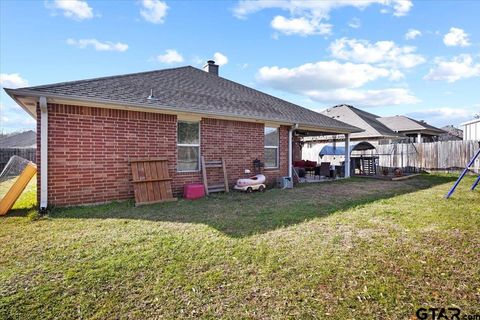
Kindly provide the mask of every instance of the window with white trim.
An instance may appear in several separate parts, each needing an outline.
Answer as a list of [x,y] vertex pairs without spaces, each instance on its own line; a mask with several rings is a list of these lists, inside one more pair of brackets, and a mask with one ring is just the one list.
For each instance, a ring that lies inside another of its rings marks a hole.
[[177,171],[198,171],[200,166],[200,123],[196,122],[178,121],[177,130]]
[[278,168],[279,164],[279,132],[278,128],[265,127],[264,133],[265,147],[264,145],[265,168]]

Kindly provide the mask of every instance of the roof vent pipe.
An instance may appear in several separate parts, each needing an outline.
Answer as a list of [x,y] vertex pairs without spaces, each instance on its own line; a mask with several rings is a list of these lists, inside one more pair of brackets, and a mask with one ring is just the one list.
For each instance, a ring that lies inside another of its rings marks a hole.
[[150,95],[146,98],[149,100],[155,99],[155,96],[153,94],[153,89],[151,89]]
[[208,60],[206,65],[204,66],[204,70],[209,73],[218,76],[219,74],[219,65],[215,64],[215,61],[213,60]]

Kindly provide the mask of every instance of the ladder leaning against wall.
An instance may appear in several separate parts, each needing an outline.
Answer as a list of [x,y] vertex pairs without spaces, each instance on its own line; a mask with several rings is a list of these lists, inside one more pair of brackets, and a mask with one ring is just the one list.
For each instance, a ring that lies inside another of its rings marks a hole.
[[[204,155],[201,158],[201,166],[204,186],[206,195],[215,192],[229,192],[228,180],[227,175],[226,167],[224,157],[219,160],[205,161]],[[223,184],[211,185],[208,184],[208,176],[207,171],[212,168],[222,169],[223,173],[224,182]]]

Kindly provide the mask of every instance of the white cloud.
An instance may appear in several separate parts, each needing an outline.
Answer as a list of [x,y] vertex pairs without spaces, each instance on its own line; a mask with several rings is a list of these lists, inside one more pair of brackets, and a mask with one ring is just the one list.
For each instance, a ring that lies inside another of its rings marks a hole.
[[9,74],[3,73],[1,74],[0,75],[0,83],[1,87],[14,89],[15,88],[24,87],[28,86],[28,82],[26,79],[22,78],[20,74],[19,73],[15,73]]
[[372,90],[364,90],[360,88],[373,81],[382,79],[395,80],[403,79],[404,75],[399,70],[377,67],[367,64],[342,63],[334,61],[321,61],[314,63],[309,63],[293,68],[281,68],[277,66],[260,68],[256,76],[257,80],[266,86],[283,91],[308,97],[312,100],[320,102],[337,104],[344,103],[359,104],[365,106],[379,106],[417,103],[419,100],[405,88],[391,88]]
[[184,60],[183,56],[175,50],[173,49],[167,49],[163,55],[159,55],[157,56],[157,60],[162,63],[168,64],[172,64],[179,63],[183,62]]
[[436,66],[430,69],[428,74],[423,78],[427,80],[446,81],[452,83],[461,79],[476,77],[480,76],[480,63],[474,63],[473,58],[468,54],[462,54],[454,57],[450,60],[446,60],[442,58],[436,58],[435,61]]
[[33,118],[17,105],[7,105],[0,103],[0,133],[35,129],[36,122]]
[[283,0],[242,0],[237,3],[233,10],[234,15],[239,18],[244,18],[248,15],[265,9],[272,9],[276,8],[288,11],[293,14],[307,14],[321,18],[328,18],[331,10],[349,6],[362,10],[373,4],[378,4],[394,8],[394,15],[399,16],[406,15],[414,4],[409,0],[393,0],[389,1],[383,0],[365,0],[361,1],[355,0],[345,0],[341,1],[335,0],[309,1]]
[[422,35],[421,31],[420,31],[416,29],[409,29],[405,35],[405,39],[408,40],[412,40],[416,38],[421,36]]
[[276,16],[271,22],[271,26],[280,31],[288,35],[318,35],[330,34],[332,26],[321,22],[329,20],[331,11],[338,8],[350,6],[362,10],[373,4],[378,4],[392,8],[395,16],[402,16],[407,14],[412,6],[411,0],[345,0],[341,1],[335,0],[309,1],[285,0],[242,0],[237,3],[233,10],[234,15],[239,18],[245,18],[250,14],[267,9],[279,9],[290,12],[291,17]]
[[463,122],[470,120],[474,115],[474,108],[454,107],[442,107],[440,108],[428,108],[426,109],[408,113],[407,116],[418,119],[426,119],[428,123],[435,125],[441,126],[449,124],[458,125]]
[[366,64],[340,63],[336,61],[322,61],[315,63],[309,63],[293,68],[281,68],[277,66],[260,68],[257,77],[259,81],[277,89],[299,93],[325,89],[334,89],[347,87],[350,88],[356,88],[360,87],[368,82],[381,78],[386,78],[392,75],[390,70],[383,68],[379,68]]
[[46,6],[53,9],[62,10],[64,16],[76,20],[81,20],[90,19],[94,17],[93,10],[86,1],[82,0],[56,0],[51,3],[46,3]]
[[361,27],[361,23],[360,19],[356,18],[353,18],[349,21],[348,26],[352,28],[357,29]]
[[445,118],[454,117],[469,117],[473,114],[472,110],[465,108],[458,108],[445,107],[441,108],[431,108],[419,111],[413,112],[416,114],[421,114],[439,117]]
[[400,71],[395,69],[391,69],[393,70],[390,70],[390,74],[389,79],[393,81],[398,81],[404,79],[405,79],[405,75]]
[[157,24],[162,24],[164,21],[169,7],[165,2],[157,0],[143,0],[142,3],[143,8],[141,9],[140,13],[145,20],[152,23]]
[[217,65],[218,64],[220,66],[224,65],[228,63],[228,57],[225,55],[219,52],[215,52],[213,56],[214,59]]
[[395,0],[393,1],[392,1],[394,12],[394,16],[405,16],[410,10],[413,6],[413,4],[411,0]]
[[412,68],[420,64],[425,62],[425,57],[415,53],[417,47],[409,46],[399,47],[392,41],[379,41],[372,44],[366,40],[360,40],[354,39],[342,38],[336,40],[330,44],[329,50],[331,51],[333,57],[344,60],[360,63],[367,63],[380,64],[386,66],[391,66],[397,68]]
[[282,16],[276,16],[271,22],[272,28],[284,34],[289,35],[293,35],[295,34],[303,36],[314,35],[316,34],[321,35],[326,35],[331,34],[331,30],[332,26],[331,24],[320,23],[319,19],[308,19],[304,17],[296,18],[286,18]]
[[470,45],[468,35],[463,29],[452,27],[447,34],[444,35],[443,41],[446,46],[458,46],[465,47]]
[[89,46],[93,47],[97,51],[112,51],[123,52],[128,49],[128,45],[120,42],[114,43],[109,41],[101,42],[96,39],[77,39],[79,40],[69,38],[66,41],[67,44],[83,49]]
[[325,103],[338,104],[342,103],[365,106],[366,107],[373,107],[397,105],[410,104],[414,104],[421,101],[406,89],[402,88],[386,88],[388,89],[372,90],[343,89],[339,89],[326,91],[311,91],[308,95],[312,100]]

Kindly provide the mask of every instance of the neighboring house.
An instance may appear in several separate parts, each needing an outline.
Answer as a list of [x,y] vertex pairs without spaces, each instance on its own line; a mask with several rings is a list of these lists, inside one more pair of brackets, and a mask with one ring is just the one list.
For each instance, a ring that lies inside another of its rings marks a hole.
[[415,138],[417,142],[428,142],[437,141],[439,136],[445,133],[445,131],[430,125],[422,120],[415,120],[405,116],[397,115],[398,116],[384,117],[378,118],[378,120],[390,129],[396,132],[404,135],[408,137]]
[[[359,142],[366,141],[370,143],[374,146],[378,145],[378,140],[391,139],[397,139],[404,136],[390,129],[378,120],[379,116],[359,109],[349,105],[341,104],[325,110],[321,113],[333,119],[341,121],[364,130],[364,131],[351,134],[351,138],[352,142]],[[343,141],[342,137],[327,135],[326,136],[306,137],[303,138],[302,158],[308,160],[315,161],[319,161],[319,154],[323,147],[332,143],[332,141],[339,142]],[[344,160],[343,157],[335,157],[335,163],[339,163]],[[327,158],[331,163],[334,159]]]
[[480,141],[480,118],[478,118],[462,123],[461,126],[463,126],[463,140],[476,140]]
[[292,137],[300,135],[343,134],[348,138],[350,133],[362,131],[355,127],[218,76],[218,65],[210,60],[206,66],[206,72],[190,66],[154,71],[16,89],[4,89],[16,102],[37,120],[39,173],[40,207],[95,203],[132,198],[133,192],[129,160],[137,158],[164,157],[168,158],[170,175],[174,194],[179,195],[185,183],[201,183],[200,156],[204,156],[207,161],[225,158],[229,181],[233,185],[238,178],[244,176],[245,169],[251,169],[253,160],[258,159],[265,163],[264,173],[271,184],[277,177],[292,176]]
[[350,139],[359,141],[362,140],[367,140],[371,141],[383,139],[397,138],[402,136],[389,128],[378,120],[379,116],[359,109],[352,106],[343,104],[344,105],[338,105],[325,110],[321,113],[331,118],[341,121],[359,128],[363,129],[364,131],[352,134]]
[[448,125],[443,127],[440,129],[445,131],[446,132],[439,136],[439,140],[442,141],[448,141],[463,140],[463,130],[457,128],[452,125]]
[[36,148],[36,133],[32,130],[0,136],[0,148]]

